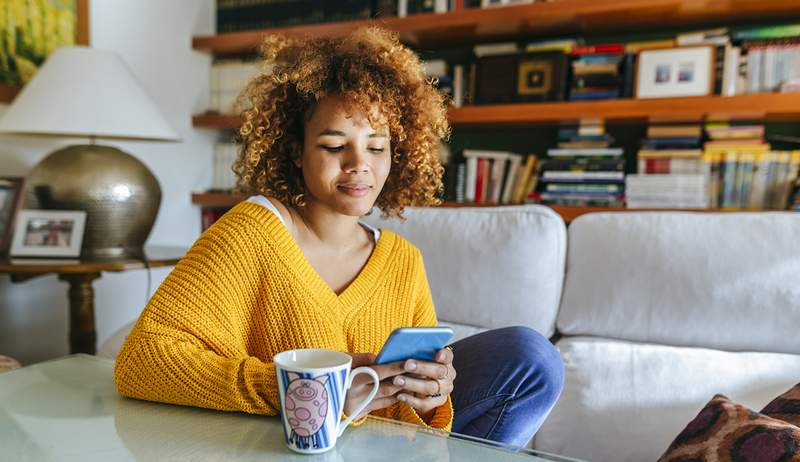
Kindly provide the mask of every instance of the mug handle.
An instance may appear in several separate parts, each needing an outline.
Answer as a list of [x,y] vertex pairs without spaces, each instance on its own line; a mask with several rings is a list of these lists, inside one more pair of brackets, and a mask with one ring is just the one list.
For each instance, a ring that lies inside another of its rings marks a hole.
[[371,376],[374,381],[373,383],[373,387],[367,398],[362,401],[352,413],[348,418],[340,422],[338,427],[337,438],[341,436],[347,427],[363,410],[372,400],[377,393],[380,385],[380,380],[378,375],[372,368],[366,367],[360,367],[351,371],[348,377],[345,389],[345,392],[351,388],[354,377],[360,374],[366,374]]

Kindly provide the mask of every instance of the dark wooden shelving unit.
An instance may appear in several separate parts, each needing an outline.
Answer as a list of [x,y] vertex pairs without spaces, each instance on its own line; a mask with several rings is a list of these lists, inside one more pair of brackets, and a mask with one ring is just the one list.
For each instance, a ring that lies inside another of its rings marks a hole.
[[[600,212],[624,212],[661,211],[669,210],[674,211],[703,213],[714,212],[735,212],[735,210],[703,209],[704,210],[690,209],[633,209],[598,207],[572,206],[548,206],[561,216],[566,223],[569,223],[579,216],[589,213]],[[192,193],[192,203],[203,207],[220,208],[227,208],[232,207],[242,201],[245,197],[224,193]],[[464,207],[497,207],[501,205],[495,204],[474,204],[451,202],[444,202],[441,207],[459,208]],[[502,205],[504,207],[510,207],[513,205]]]
[[[577,121],[588,116],[604,119],[608,122],[639,122],[651,119],[682,121],[699,121],[713,117],[768,121],[800,121],[800,93],[794,94],[751,94],[728,97],[716,96],[652,99],[622,99],[581,102],[530,103],[468,106],[450,109],[448,117],[452,126],[482,126],[489,127],[542,124],[566,121]],[[193,125],[200,128],[237,128],[241,119],[234,115],[203,114],[194,116]]]
[[[335,37],[346,35],[360,26],[376,24],[396,31],[403,42],[411,46],[434,48],[497,41],[573,35],[594,36],[610,32],[621,33],[662,31],[693,27],[703,28],[773,20],[790,21],[800,19],[800,3],[796,0],[556,0],[551,2],[482,9],[469,9],[441,14],[421,14],[407,17],[315,24],[195,37],[192,47],[218,55],[245,54],[255,52],[266,34],[281,34],[289,36]],[[468,106],[450,109],[448,117],[453,127],[508,127],[576,121],[586,118],[600,118],[611,123],[659,121],[700,121],[712,118],[721,118],[760,121],[800,121],[800,94],[749,94],[730,97],[714,96],[660,99],[621,99],[581,102],[558,102]],[[229,129],[239,127],[240,116],[208,113],[193,116],[193,126],[200,128]],[[230,207],[239,202],[241,197],[212,193],[194,193],[192,202],[205,207]],[[626,212],[635,210],[617,208],[552,206],[568,223],[582,214],[601,211]],[[448,207],[477,206],[473,204],[445,203]]]
[[365,20],[314,24],[221,34],[193,38],[193,48],[219,55],[245,54],[255,52],[266,34],[280,34],[288,36],[337,37],[345,35],[361,26],[377,24],[396,31],[404,43],[418,47],[438,47],[482,42],[561,35],[579,35],[588,36],[624,30],[629,32],[663,30],[686,26],[706,26],[775,19],[789,20],[800,17],[800,9],[796,0],[558,0],[550,2],[483,9],[468,9],[442,14],[421,14],[400,18],[394,17]]

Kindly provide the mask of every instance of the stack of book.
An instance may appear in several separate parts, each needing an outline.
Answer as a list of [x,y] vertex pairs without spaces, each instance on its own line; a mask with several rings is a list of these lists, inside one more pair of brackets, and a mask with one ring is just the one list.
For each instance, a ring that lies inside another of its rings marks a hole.
[[769,144],[764,141],[764,127],[760,125],[732,126],[726,123],[710,122],[706,129],[709,139],[705,144],[704,159],[709,165],[709,195],[713,206],[725,209],[784,209],[788,206],[792,185],[797,177],[800,160],[800,151],[772,151]]
[[[459,190],[459,185],[463,185],[463,202],[479,204],[518,204],[523,202],[528,193],[536,187],[538,158],[534,155],[525,156],[509,152],[502,151],[464,150],[462,155],[465,159],[464,167],[456,170],[456,181],[455,194],[458,202],[462,195]],[[463,181],[458,178],[463,170]]]
[[238,156],[240,145],[221,139],[214,145],[212,177],[212,186],[211,190],[214,192],[229,192],[236,186],[236,177],[232,169],[233,164]]
[[625,161],[623,157],[623,149],[609,147],[612,140],[605,132],[604,127],[598,123],[585,123],[576,128],[563,127],[559,129],[559,139],[558,148],[548,150],[548,158],[542,162],[541,191],[528,196],[533,202],[551,205],[565,205],[621,207],[624,201]]
[[[454,89],[453,87],[455,74],[448,64],[444,59],[425,60],[423,64],[426,76],[429,80],[433,81],[438,90],[450,99],[454,97]],[[462,69],[459,84],[463,86],[463,71]],[[459,94],[462,94],[463,90],[459,89]],[[460,100],[456,107],[461,106]]]
[[790,91],[795,88],[794,83],[800,82],[800,66],[796,65],[800,57],[800,23],[790,25],[770,26],[738,31],[733,34],[733,39],[740,42],[741,47],[746,53],[746,93],[754,93],[782,91],[786,90]]
[[638,155],[638,173],[626,177],[626,198],[628,208],[708,208],[708,195],[707,177],[702,159],[702,127],[698,125],[650,125]]
[[340,0],[336,1],[306,0],[217,0],[217,32],[221,33],[279,27],[284,27],[315,23],[367,19],[373,16],[384,15],[388,12],[394,13],[396,9],[381,1],[375,2],[368,0]]
[[574,101],[609,99],[621,97],[620,89],[624,87],[623,64],[625,60],[625,44],[606,44],[598,45],[574,46],[571,51],[572,61],[572,79],[569,100]]
[[210,78],[210,111],[217,112],[225,114],[232,113],[234,104],[239,94],[243,89],[248,81],[260,73],[260,62],[252,60],[232,59],[223,59],[216,61],[212,64]]

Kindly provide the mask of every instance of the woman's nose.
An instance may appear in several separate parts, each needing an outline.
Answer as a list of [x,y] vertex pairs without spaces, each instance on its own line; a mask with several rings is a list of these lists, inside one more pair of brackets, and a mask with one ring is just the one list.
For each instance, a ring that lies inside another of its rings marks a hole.
[[343,169],[349,173],[358,173],[367,172],[369,168],[368,161],[368,153],[366,152],[366,148],[353,148],[346,150],[345,156],[343,156]]

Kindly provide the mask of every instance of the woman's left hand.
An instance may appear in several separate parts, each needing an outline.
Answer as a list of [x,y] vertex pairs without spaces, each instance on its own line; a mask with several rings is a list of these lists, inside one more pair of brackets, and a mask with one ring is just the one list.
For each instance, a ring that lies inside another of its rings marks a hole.
[[452,350],[445,348],[436,353],[435,362],[430,362],[411,359],[407,360],[404,366],[407,373],[395,377],[393,383],[403,389],[397,396],[398,400],[406,403],[415,409],[422,419],[428,421],[433,414],[436,408],[444,404],[453,389],[453,382],[456,376],[456,372],[452,364],[453,358]]

